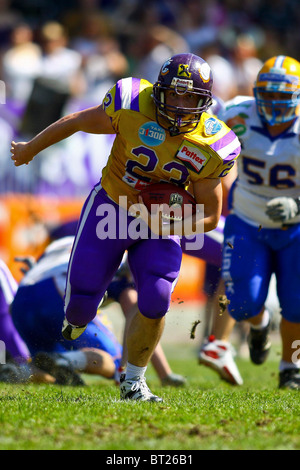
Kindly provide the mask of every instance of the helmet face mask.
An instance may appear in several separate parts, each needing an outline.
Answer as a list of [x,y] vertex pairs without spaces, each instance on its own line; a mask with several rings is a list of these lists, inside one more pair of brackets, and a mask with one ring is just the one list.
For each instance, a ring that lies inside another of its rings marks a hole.
[[[156,107],[156,112],[157,120],[161,126],[169,130],[171,135],[177,135],[181,133],[192,132],[198,125],[202,112],[206,111],[212,103],[212,93],[211,91],[213,82],[210,67],[203,59],[193,54],[179,54],[167,60],[163,65],[160,71],[157,82],[153,85],[153,96]],[[195,96],[194,107],[171,105],[167,103],[167,90],[173,90],[178,96],[187,95],[191,95]]]
[[293,121],[300,113],[300,63],[294,59],[286,56],[278,56],[270,59],[263,66],[258,75],[254,89],[254,95],[256,100],[257,112],[263,122],[271,126],[278,125]]

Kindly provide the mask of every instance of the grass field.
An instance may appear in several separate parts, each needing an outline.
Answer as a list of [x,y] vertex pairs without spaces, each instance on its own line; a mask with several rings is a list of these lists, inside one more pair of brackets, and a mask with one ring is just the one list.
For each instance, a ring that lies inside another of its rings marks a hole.
[[181,346],[169,344],[165,348],[174,371],[184,374],[188,380],[188,386],[181,389],[166,387],[162,388],[151,366],[147,369],[147,381],[152,389],[165,399],[162,404],[119,401],[119,389],[108,380],[87,378],[90,384],[86,387],[74,388],[56,386],[12,385],[0,384],[0,450],[156,450],[300,450],[300,392],[277,390],[278,351],[274,347],[269,361],[261,366],[254,366],[247,360],[237,359],[245,384],[240,387],[233,387],[221,381],[213,371],[197,364],[195,347],[192,342]]

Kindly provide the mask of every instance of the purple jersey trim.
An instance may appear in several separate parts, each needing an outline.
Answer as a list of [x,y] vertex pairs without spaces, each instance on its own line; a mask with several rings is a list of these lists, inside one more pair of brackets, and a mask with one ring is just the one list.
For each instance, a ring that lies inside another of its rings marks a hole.
[[140,109],[139,104],[139,100],[140,84],[141,80],[139,79],[133,78],[132,81],[132,86],[131,105],[131,109],[135,111],[139,111]]
[[[219,151],[223,149],[225,147],[229,145],[237,138],[235,134],[231,129],[227,134],[217,141],[213,143],[210,147],[218,153],[220,153]],[[241,149],[239,142],[237,146],[235,149],[229,149],[232,150],[230,154],[223,158],[224,163],[226,163],[234,159],[239,153]]]
[[116,85],[116,90],[114,103],[115,109],[115,111],[117,111],[121,109],[122,101],[122,80],[119,80]]
[[[140,87],[141,79],[131,78],[131,87],[130,87],[126,78],[126,83],[124,83],[124,80],[119,80],[116,85],[114,108],[115,112],[118,111],[124,107],[138,112],[140,110],[139,101]],[[128,93],[131,93],[129,97]],[[121,95],[124,94],[124,96]]]

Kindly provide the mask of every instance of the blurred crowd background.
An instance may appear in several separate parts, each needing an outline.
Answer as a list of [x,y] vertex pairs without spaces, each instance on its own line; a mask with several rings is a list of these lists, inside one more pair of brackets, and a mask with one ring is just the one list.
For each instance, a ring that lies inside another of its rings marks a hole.
[[64,113],[99,103],[110,86],[121,77],[130,76],[145,78],[154,84],[162,63],[170,56],[182,52],[192,52],[206,59],[214,72],[214,94],[225,101],[238,94],[252,95],[252,86],[258,70],[266,59],[274,55],[283,54],[298,58],[298,45],[300,38],[300,10],[298,0],[246,0],[242,2],[238,0],[146,0],[62,0],[58,2],[50,0],[0,0],[0,77],[2,84],[0,95],[6,106],[1,109],[0,116],[20,134],[27,138],[36,133]]
[[40,77],[59,81],[60,86],[73,95],[87,98],[98,103],[108,86],[118,78],[126,76],[143,77],[154,83],[161,63],[169,56],[179,52],[188,51],[198,54],[209,62],[215,72],[215,93],[225,100],[235,95],[251,93],[252,83],[260,63],[273,55],[284,54],[298,58],[298,45],[300,37],[300,8],[297,0],[204,0],[95,0],[62,0],[58,2],[50,0],[0,0],[0,20],[1,78],[7,85],[7,97],[27,103],[35,78]]
[[[133,76],[155,82],[161,65],[168,57],[181,52],[192,52],[206,59],[214,72],[214,93],[224,101],[238,94],[252,95],[253,82],[262,63],[273,55],[284,54],[299,59],[300,25],[299,0],[146,0],[39,0],[0,0],[0,224],[0,255],[7,258],[7,247],[28,248],[35,244],[38,237],[36,227],[41,220],[57,220],[61,218],[53,203],[45,205],[41,215],[37,215],[42,206],[40,199],[28,201],[28,195],[60,198],[57,207],[61,208],[63,198],[85,198],[92,185],[97,182],[111,146],[112,136],[76,135],[44,152],[43,158],[36,159],[27,167],[14,168],[10,159],[10,140],[27,140],[63,114],[99,104],[107,90],[121,77]],[[20,205],[20,195],[27,195],[26,204]],[[26,217],[20,213],[21,208],[27,207]],[[23,224],[18,233],[17,226],[22,218]],[[31,229],[25,229],[30,218]],[[8,233],[7,225],[13,227]]]

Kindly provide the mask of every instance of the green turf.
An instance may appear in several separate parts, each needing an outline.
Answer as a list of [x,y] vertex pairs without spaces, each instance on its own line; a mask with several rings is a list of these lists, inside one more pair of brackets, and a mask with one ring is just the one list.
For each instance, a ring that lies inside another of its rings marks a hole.
[[213,371],[197,364],[196,353],[191,346],[184,345],[166,348],[174,372],[182,373],[188,378],[188,386],[181,389],[161,387],[151,365],[147,373],[147,380],[152,390],[164,398],[163,404],[120,401],[118,388],[109,381],[102,379],[89,379],[89,386],[77,388],[55,386],[13,385],[0,384],[0,449],[69,450],[182,450],[298,450],[300,446],[300,392],[278,390],[277,385],[278,358],[276,353],[272,354],[270,360],[262,366],[254,366],[247,360],[237,359],[245,384],[240,387],[233,387],[219,379]]

